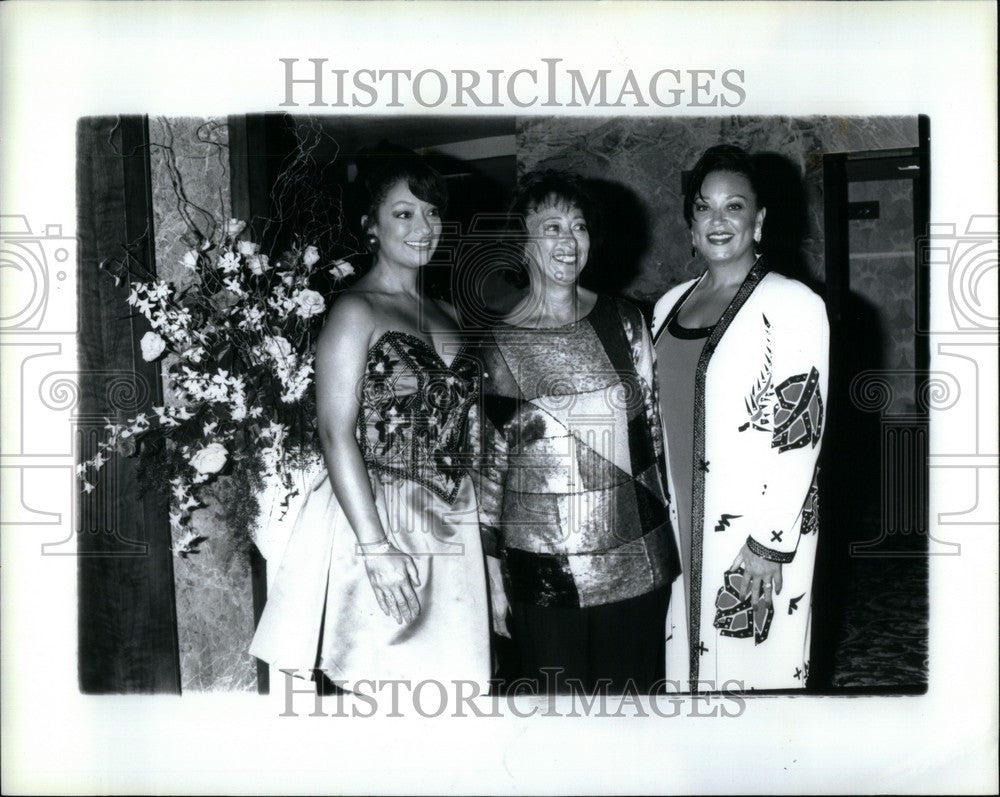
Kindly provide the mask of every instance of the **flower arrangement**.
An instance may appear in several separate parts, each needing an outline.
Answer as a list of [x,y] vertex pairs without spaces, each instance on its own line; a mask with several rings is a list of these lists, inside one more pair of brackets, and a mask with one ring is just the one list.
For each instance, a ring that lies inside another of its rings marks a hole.
[[354,270],[346,259],[326,263],[317,247],[297,239],[275,263],[245,236],[246,224],[237,218],[219,225],[218,241],[195,234],[184,240],[189,247],[180,260],[182,278],[174,284],[151,276],[136,278],[134,262],[101,265],[120,284],[129,279],[128,306],[147,320],[151,328],[139,341],[144,361],[164,361],[167,391],[164,404],[128,418],[106,419],[107,434],[94,457],[76,466],[85,492],[93,491],[95,478],[112,453],[141,456],[147,475],[171,488],[170,522],[177,531],[173,552],[183,557],[196,551],[201,538],[190,528],[192,512],[205,504],[205,488],[221,474],[232,476],[225,520],[231,532],[244,535],[260,514],[256,496],[265,477],[277,477],[286,488],[285,504],[293,493],[290,470],[316,449],[312,386],[314,341],[331,296]]

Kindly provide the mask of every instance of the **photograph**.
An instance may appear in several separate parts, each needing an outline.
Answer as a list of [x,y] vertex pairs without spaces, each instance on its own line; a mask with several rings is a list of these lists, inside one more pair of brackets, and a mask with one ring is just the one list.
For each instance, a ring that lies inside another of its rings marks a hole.
[[997,396],[996,3],[848,2],[90,2],[15,0],[0,7],[5,115],[0,122],[0,416],[3,793],[353,794],[666,793],[995,793],[997,787],[998,403]]
[[[708,691],[807,689],[823,693],[920,693],[927,687],[927,415],[942,383],[928,373],[927,339],[914,334],[928,288],[914,243],[928,216],[931,119],[916,117],[454,118],[317,117],[272,114],[206,118],[90,117],[78,123],[79,313],[84,411],[79,496],[86,553],[79,563],[79,686],[84,693],[268,691],[274,666],[332,680],[475,677],[485,693],[530,679],[538,692],[566,687],[561,678],[610,679],[615,690]],[[423,605],[457,601],[420,576],[406,585],[420,619],[384,614],[371,568],[358,583],[345,568],[364,532],[338,522],[350,477],[323,466],[349,456],[323,435],[339,409],[316,406],[323,379],[322,340],[338,351],[338,337],[356,339],[367,357],[347,391],[349,444],[360,450],[380,519],[374,542],[410,530],[417,571],[459,561],[460,596],[481,592],[468,616],[444,614],[442,629],[462,627],[482,658],[460,671]],[[698,361],[710,333],[692,337],[668,307],[670,292],[735,261],[726,246],[742,222],[708,217],[703,241],[693,223],[706,196],[690,178],[741,174],[740,196],[763,220],[740,241],[728,299],[692,316],[702,328],[739,319],[743,304],[771,289],[781,297],[754,309],[753,342],[732,352],[749,367],[733,384]],[[333,314],[340,297],[368,296],[381,259],[364,236],[394,180],[435,199],[424,259],[408,260],[410,315],[373,322]],[[624,303],[624,323],[647,327],[651,361],[644,383],[656,423],[640,429],[606,394],[627,376],[610,344],[590,364],[556,351],[578,345],[596,296]],[[587,242],[554,236],[579,271],[565,313],[571,339],[554,338],[554,325],[513,324],[519,306],[546,313],[558,289],[526,266],[547,239],[539,212],[564,206],[580,214]],[[469,376],[451,425],[458,433],[406,442],[405,423],[424,423],[451,368],[433,355],[415,399],[383,403],[398,380],[391,368],[417,364],[383,336],[401,332],[404,348],[432,342],[449,360],[461,353]],[[614,643],[608,662],[573,659],[606,620],[592,611],[658,593],[660,616]],[[784,580],[761,609],[732,590],[728,568],[749,537]],[[351,664],[357,646],[406,649],[426,623],[432,652],[383,666]],[[777,371],[784,300],[804,303],[816,315],[784,321],[809,363]],[[301,642],[268,616],[265,636],[251,644],[272,592],[305,627]],[[389,479],[436,493],[441,505],[384,506]],[[312,593],[273,583],[287,556],[330,565],[287,576],[311,582]],[[433,460],[452,455],[478,484],[461,508],[449,493],[463,482]],[[670,452],[647,479],[632,436]],[[286,547],[310,526],[331,526],[349,547],[323,539]],[[626,651],[649,638],[652,660],[669,657],[645,674]],[[418,513],[455,514],[459,529],[419,528]],[[726,484],[749,471],[762,473],[751,494],[726,495]],[[699,340],[682,383],[674,340]],[[710,443],[714,403],[737,418]],[[538,633],[567,638],[568,649],[531,649]],[[711,466],[695,483],[691,457],[729,473],[713,484]],[[369,589],[368,606],[322,607]],[[510,604],[512,626],[490,609],[496,591]],[[489,388],[482,372],[506,367],[509,384]],[[583,613],[560,629],[545,609]],[[704,588],[692,556],[712,560]],[[451,324],[434,327],[438,307],[450,307]],[[388,392],[370,397],[376,368]],[[751,427],[767,445],[742,447]],[[619,484],[642,492],[623,505]],[[495,463],[498,433],[509,461]],[[458,555],[453,534],[473,536]],[[525,330],[506,340],[496,330],[518,326]],[[371,622],[389,638],[366,639]],[[689,430],[701,413],[698,449]],[[563,667],[551,682],[540,668]],[[812,393],[798,386],[816,372]]]

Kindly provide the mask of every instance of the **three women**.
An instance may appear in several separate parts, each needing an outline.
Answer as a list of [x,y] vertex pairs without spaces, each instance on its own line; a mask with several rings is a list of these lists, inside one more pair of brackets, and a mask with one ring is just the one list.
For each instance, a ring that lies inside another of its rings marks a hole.
[[[489,617],[497,633],[512,633],[521,674],[546,691],[575,688],[649,691],[667,678],[693,689],[802,687],[807,673],[809,596],[816,531],[815,473],[826,388],[827,325],[822,302],[803,285],[768,272],[755,253],[765,215],[749,156],[734,147],[708,150],[693,173],[683,206],[695,249],[708,265],[702,277],[673,289],[657,303],[654,316],[655,350],[640,313],[627,302],[594,294],[578,285],[591,245],[589,223],[596,215],[585,192],[573,178],[551,174],[529,175],[515,202],[514,215],[524,219],[528,293],[497,326],[472,345],[445,350],[444,340],[458,331],[451,308],[418,296],[416,274],[437,246],[444,185],[433,171],[415,161],[379,170],[366,220],[375,265],[332,309],[316,354],[319,424],[329,474],[316,482],[296,526],[251,652],[282,667],[319,668],[338,680],[386,678],[489,679]],[[466,469],[474,464],[479,488],[478,502]],[[668,436],[663,452],[661,413]]]

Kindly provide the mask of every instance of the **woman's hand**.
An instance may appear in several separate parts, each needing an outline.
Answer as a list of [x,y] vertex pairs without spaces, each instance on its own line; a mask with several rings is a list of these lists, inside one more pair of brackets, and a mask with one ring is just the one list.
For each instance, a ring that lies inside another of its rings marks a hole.
[[385,614],[392,617],[399,624],[411,624],[419,614],[420,606],[414,587],[420,584],[419,578],[415,564],[410,556],[386,542],[377,552],[365,552],[364,557],[365,567],[378,604]]
[[749,596],[753,596],[752,603],[755,615],[760,610],[766,611],[773,603],[772,589],[774,594],[780,594],[782,586],[782,570],[781,563],[769,561],[750,551],[748,546],[745,542],[739,553],[733,562],[731,570],[743,566],[748,577],[740,599],[745,599]]
[[503,581],[502,573],[499,559],[492,556],[487,556],[487,570],[489,578],[489,589],[494,633],[511,639],[511,634],[507,625],[507,618],[510,608]]

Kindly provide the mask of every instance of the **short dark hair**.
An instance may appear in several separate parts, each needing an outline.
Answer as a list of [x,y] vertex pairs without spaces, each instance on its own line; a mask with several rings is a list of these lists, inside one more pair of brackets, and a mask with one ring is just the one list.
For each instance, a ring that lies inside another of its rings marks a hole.
[[360,205],[367,220],[363,227],[366,238],[370,226],[376,221],[379,208],[392,188],[404,180],[414,196],[437,207],[442,214],[446,211],[448,202],[448,191],[446,182],[442,175],[424,159],[411,151],[382,147],[367,156],[363,172],[358,175],[362,193]]
[[550,169],[531,172],[520,179],[512,200],[510,211],[515,223],[542,208],[562,205],[579,209],[586,220],[589,228],[594,228],[597,224],[595,202],[579,176],[568,172]]
[[[527,216],[545,207],[562,206],[577,208],[586,220],[593,248],[599,226],[597,206],[592,196],[578,175],[564,171],[552,169],[531,171],[519,180],[513,196],[509,211],[509,234],[512,241],[525,242],[525,221]],[[523,265],[506,278],[515,288],[526,288],[530,282],[527,267]]]
[[709,148],[702,154],[690,174],[684,195],[683,208],[684,219],[690,229],[693,222],[693,205],[700,193],[703,182],[711,172],[731,172],[745,177],[753,190],[758,206],[762,206],[761,191],[756,169],[751,156],[740,147],[728,144],[721,144]]

